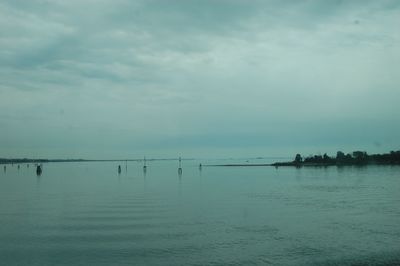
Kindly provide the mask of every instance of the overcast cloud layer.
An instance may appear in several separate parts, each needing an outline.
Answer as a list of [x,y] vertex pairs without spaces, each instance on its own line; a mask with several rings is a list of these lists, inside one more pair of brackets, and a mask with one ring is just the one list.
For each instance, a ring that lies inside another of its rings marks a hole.
[[77,0],[0,0],[0,157],[45,157],[122,158],[176,156],[225,157],[291,155],[297,151],[303,154],[341,150],[346,152],[356,149],[378,152],[400,149],[400,1],[229,1],[183,0],[179,1]]

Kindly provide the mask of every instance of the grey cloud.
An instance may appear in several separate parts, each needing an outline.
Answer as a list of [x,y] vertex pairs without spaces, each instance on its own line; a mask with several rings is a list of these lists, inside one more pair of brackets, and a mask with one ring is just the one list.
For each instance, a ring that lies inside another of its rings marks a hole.
[[[0,124],[8,128],[1,133],[0,145],[8,146],[8,151],[25,151],[40,146],[44,153],[48,144],[50,154],[61,151],[63,147],[81,147],[84,154],[97,154],[96,145],[105,145],[116,156],[125,145],[141,152],[166,149],[170,152],[177,152],[181,146],[195,154],[195,150],[207,147],[260,149],[275,146],[312,146],[312,139],[319,139],[318,146],[369,145],[375,141],[383,143],[381,149],[397,144],[393,137],[400,132],[396,99],[400,98],[398,71],[400,61],[399,34],[396,26],[400,12],[399,1],[155,1],[119,1],[3,1],[0,5],[0,94]],[[369,132],[361,138],[356,137],[361,129]]]

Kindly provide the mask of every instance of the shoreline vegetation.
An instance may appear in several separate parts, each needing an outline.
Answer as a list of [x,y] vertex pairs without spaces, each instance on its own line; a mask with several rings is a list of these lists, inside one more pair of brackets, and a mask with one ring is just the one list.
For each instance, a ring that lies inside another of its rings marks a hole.
[[355,151],[351,153],[344,154],[342,151],[338,151],[335,157],[331,157],[326,154],[322,155],[311,155],[303,159],[300,154],[296,154],[295,159],[290,162],[277,162],[270,165],[275,166],[293,166],[297,167],[308,166],[347,166],[378,165],[400,165],[400,151],[391,151],[390,153],[378,154],[373,154],[369,155],[364,151]]
[[296,155],[293,161],[285,162],[277,162],[269,164],[231,164],[209,165],[207,166],[224,166],[228,167],[257,166],[268,166],[281,167],[285,166],[298,167],[316,167],[339,166],[354,166],[377,165],[400,165],[400,150],[398,151],[391,151],[390,153],[378,154],[373,154],[369,155],[364,151],[355,151],[351,153],[346,154],[341,151],[338,151],[335,157],[328,156],[326,153],[323,155],[311,155],[304,158],[299,154]]

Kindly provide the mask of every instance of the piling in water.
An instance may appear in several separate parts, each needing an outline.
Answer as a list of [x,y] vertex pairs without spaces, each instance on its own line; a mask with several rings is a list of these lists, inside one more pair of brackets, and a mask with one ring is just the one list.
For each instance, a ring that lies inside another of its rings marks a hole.
[[179,161],[178,174],[181,175],[182,173],[181,161],[181,157],[179,157]]
[[42,172],[42,168],[41,165],[37,165],[36,170],[37,177],[38,176],[40,176]]

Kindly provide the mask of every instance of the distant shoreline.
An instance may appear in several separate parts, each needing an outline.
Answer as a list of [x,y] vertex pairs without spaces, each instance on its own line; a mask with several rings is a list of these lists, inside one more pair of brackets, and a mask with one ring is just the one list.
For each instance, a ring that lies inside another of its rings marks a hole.
[[[33,163],[44,163],[65,162],[126,162],[124,161],[129,162],[135,161],[133,162],[140,162],[144,160],[142,159],[36,159],[22,158],[24,159],[16,158],[8,159],[4,158],[0,158],[0,164],[23,164],[28,163],[26,164]],[[148,161],[156,161],[175,160],[179,160],[176,158],[167,158],[165,159],[145,159]],[[181,159],[184,160],[194,160],[192,159]]]
[[273,164],[217,164],[209,165],[205,164],[207,165],[203,165],[209,167],[215,166],[216,167],[220,166],[229,167],[239,167],[256,166],[273,166]]
[[0,160],[0,164],[16,164],[35,163],[43,163],[62,162],[91,162],[110,161],[134,161],[132,160],[98,160],[78,159],[24,159],[7,159],[1,158]]
[[291,162],[275,162],[277,163],[267,164],[220,164],[208,165],[204,165],[202,166],[209,167],[272,167],[270,166],[277,167],[326,167],[335,166],[339,167],[344,166],[359,166],[378,165],[384,166],[391,165],[400,165],[400,163],[379,163],[357,164],[321,164],[323,163],[317,164],[319,163],[311,164],[295,164]]
[[400,165],[400,151],[391,151],[390,153],[380,154],[375,154],[369,155],[364,151],[355,151],[351,153],[345,154],[338,150],[336,157],[331,157],[326,154],[322,155],[311,155],[303,159],[303,158],[300,154],[296,154],[294,161],[284,162],[277,162],[269,164],[229,164],[207,165],[204,166],[208,166],[240,167],[263,166],[286,167],[314,167],[343,166],[355,166],[378,165]]
[[[296,155],[293,161],[269,163],[255,163],[257,164],[245,163],[219,164],[206,164],[203,166],[211,167],[215,166],[226,167],[265,167],[269,166],[278,167],[317,167],[340,166],[353,166],[376,165],[400,165],[400,151],[392,151],[388,153],[380,154],[368,154],[364,151],[355,151],[351,153],[344,154],[343,152],[338,151],[335,157],[331,157],[326,154],[322,155],[311,155],[304,158],[299,154]],[[16,164],[43,163],[66,162],[121,162],[134,161],[139,162],[144,160],[142,159],[40,159],[18,158],[0,158],[0,164]],[[146,161],[158,161],[179,160],[176,158],[169,158],[159,159],[153,158]],[[186,160],[194,160],[193,158],[183,159]]]

